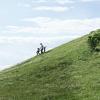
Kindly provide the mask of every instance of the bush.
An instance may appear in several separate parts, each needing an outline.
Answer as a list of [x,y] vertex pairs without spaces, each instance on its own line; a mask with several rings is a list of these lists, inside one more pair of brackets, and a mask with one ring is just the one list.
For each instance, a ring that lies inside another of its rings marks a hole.
[[88,42],[90,47],[92,51],[100,51],[100,30],[96,30],[98,31],[92,31],[88,37]]

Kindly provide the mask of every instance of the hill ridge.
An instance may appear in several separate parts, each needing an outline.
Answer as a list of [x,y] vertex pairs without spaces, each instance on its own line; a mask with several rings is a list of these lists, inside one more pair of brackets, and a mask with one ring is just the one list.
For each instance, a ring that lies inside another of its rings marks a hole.
[[35,57],[21,63],[9,69],[2,71],[0,75],[0,100],[99,100],[100,98],[100,89],[99,91],[100,85],[100,77],[99,79],[100,73],[100,53],[94,53],[90,52],[90,49],[87,42],[88,38],[88,34],[86,36],[79,38],[68,43],[55,48],[53,50],[49,51],[46,53]]

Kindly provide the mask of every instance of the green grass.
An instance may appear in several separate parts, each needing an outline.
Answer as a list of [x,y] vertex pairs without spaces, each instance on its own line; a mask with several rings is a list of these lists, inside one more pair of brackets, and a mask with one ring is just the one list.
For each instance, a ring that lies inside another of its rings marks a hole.
[[9,69],[0,72],[0,100],[100,100],[100,53],[98,52],[91,53],[87,43],[88,36],[83,37],[75,40],[60,46],[46,53],[39,56],[34,57],[28,60]]

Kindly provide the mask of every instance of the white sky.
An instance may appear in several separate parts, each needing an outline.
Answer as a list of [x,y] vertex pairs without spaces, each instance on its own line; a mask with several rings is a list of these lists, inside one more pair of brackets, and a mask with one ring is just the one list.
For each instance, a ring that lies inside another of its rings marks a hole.
[[7,68],[10,64],[10,66],[18,63],[22,61],[35,55],[36,49],[38,47],[39,47],[40,42],[45,43],[43,44],[47,46],[47,49],[50,49],[67,42],[71,40],[84,35],[93,30],[100,28],[100,15],[99,11],[100,7],[100,0],[0,0],[0,70]]

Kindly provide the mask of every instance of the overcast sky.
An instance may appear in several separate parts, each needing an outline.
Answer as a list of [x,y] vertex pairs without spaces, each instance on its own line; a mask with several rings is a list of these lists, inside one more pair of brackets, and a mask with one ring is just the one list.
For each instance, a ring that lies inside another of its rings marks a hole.
[[94,30],[100,28],[100,11],[99,13],[100,7],[100,0],[0,0],[0,70],[1,70],[8,67],[9,65],[13,65],[35,55],[36,49],[39,45],[40,42],[44,43],[47,47],[49,49],[53,48],[59,45],[86,34],[92,30]]

